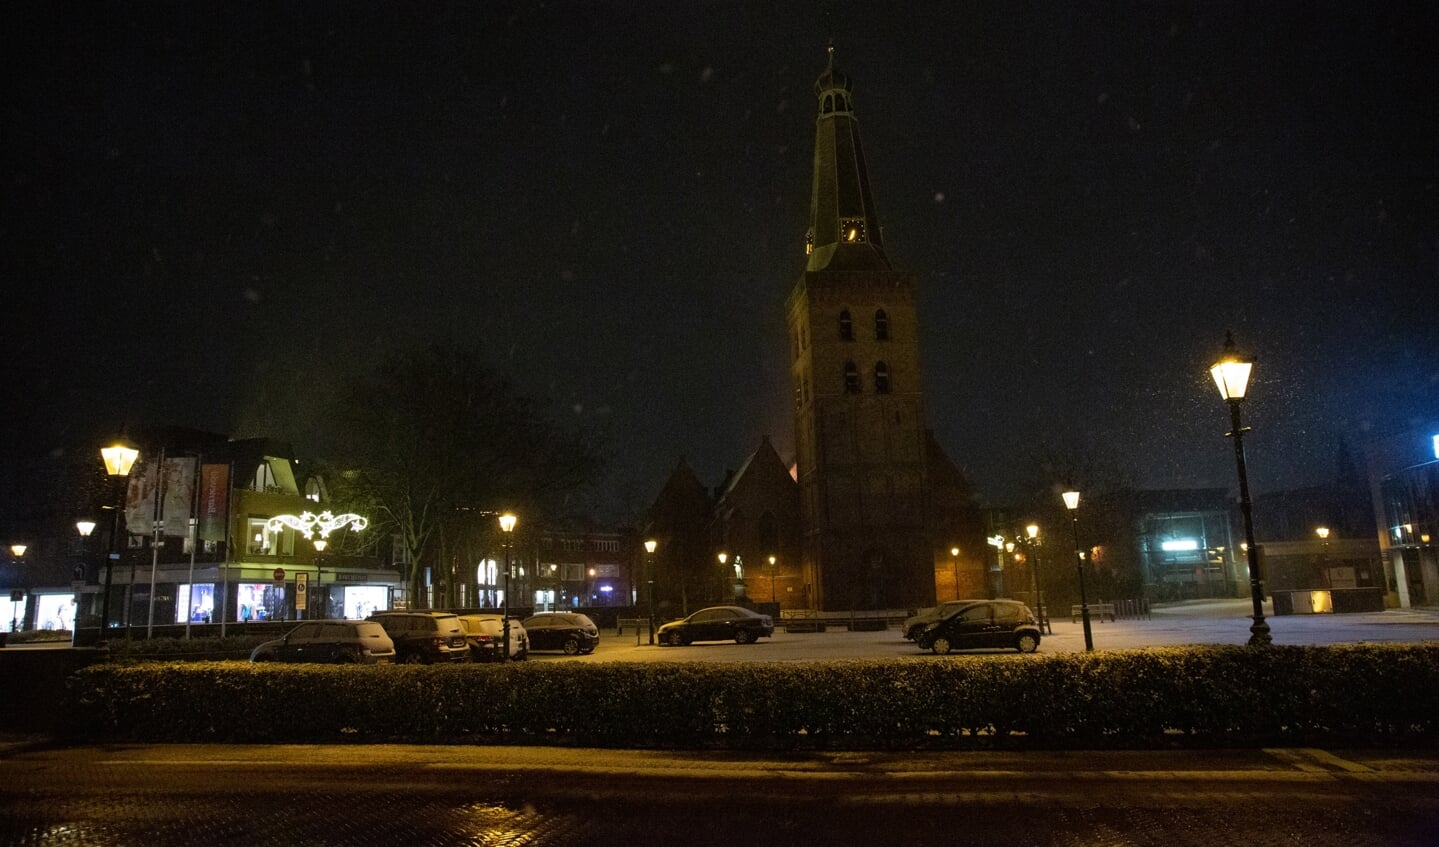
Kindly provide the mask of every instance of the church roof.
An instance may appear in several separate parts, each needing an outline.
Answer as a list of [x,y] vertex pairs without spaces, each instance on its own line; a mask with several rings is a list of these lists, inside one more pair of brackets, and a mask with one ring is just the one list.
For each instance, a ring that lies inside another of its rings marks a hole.
[[831,45],[827,67],[816,81],[817,111],[810,226],[807,236],[808,270],[844,270],[848,271],[889,270],[890,264],[884,253],[881,228],[871,191],[852,94],[852,80],[834,67],[834,49]]

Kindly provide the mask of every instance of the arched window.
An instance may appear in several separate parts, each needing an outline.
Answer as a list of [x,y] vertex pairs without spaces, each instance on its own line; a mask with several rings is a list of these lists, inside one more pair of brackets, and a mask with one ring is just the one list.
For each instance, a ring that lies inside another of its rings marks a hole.
[[853,340],[853,333],[851,315],[848,309],[841,311],[839,318],[839,328],[841,340]]
[[842,95],[836,98],[836,107],[838,111],[846,111],[848,110],[846,98]]
[[844,374],[845,382],[845,389],[846,393],[858,394],[861,390],[859,372],[853,361],[847,361],[845,364],[845,370]]
[[887,313],[882,309],[878,309],[875,314],[875,335],[876,339],[882,341],[889,340],[889,323]]
[[827,114],[833,112],[833,97],[830,95],[826,95],[823,102],[823,112]]
[[874,371],[875,389],[877,393],[884,394],[890,393],[890,375],[888,367],[885,362],[881,361],[876,363]]

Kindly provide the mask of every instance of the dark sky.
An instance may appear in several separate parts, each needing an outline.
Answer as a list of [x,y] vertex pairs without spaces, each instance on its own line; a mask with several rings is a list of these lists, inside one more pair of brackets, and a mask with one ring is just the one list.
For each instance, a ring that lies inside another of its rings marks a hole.
[[1433,47],[1439,3],[797,3],[747,2],[28,3],[7,7],[3,127],[7,446],[23,455],[85,443],[124,425],[172,424],[290,440],[303,457],[319,450],[327,388],[386,352],[439,336],[471,341],[530,393],[552,399],[559,414],[611,433],[618,455],[606,499],[630,508],[647,504],[681,454],[713,486],[769,433],[785,456],[792,440],[783,304],[803,266],[815,109],[812,90],[832,34],[840,67],[851,76],[885,242],[895,266],[918,272],[928,418],[942,444],[992,506],[1028,492],[1042,456],[1086,456],[1114,464],[1129,483],[1159,487],[1234,485],[1226,412],[1206,373],[1228,330],[1260,359],[1247,415],[1253,487],[1260,491],[1330,479],[1341,432],[1356,440],[1439,415],[1439,77]]

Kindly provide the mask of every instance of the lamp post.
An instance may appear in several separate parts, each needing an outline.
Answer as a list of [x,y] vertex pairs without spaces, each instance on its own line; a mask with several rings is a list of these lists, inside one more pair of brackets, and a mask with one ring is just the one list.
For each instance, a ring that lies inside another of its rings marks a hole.
[[644,542],[644,547],[646,551],[647,596],[648,642],[651,646],[655,643],[654,592],[653,555],[657,546],[656,540],[649,539]]
[[777,567],[776,569],[777,557],[774,555],[769,555],[768,560],[770,573],[772,604],[776,603],[776,589]]
[[1249,646],[1265,646],[1272,643],[1271,632],[1263,613],[1264,591],[1253,527],[1252,508],[1247,478],[1240,407],[1245,397],[1253,363],[1242,358],[1236,352],[1232,333],[1227,333],[1222,357],[1209,369],[1222,397],[1230,406],[1231,430],[1227,435],[1233,437],[1239,485],[1241,512],[1244,524],[1253,613]]
[[109,610],[111,587],[112,566],[120,556],[120,534],[121,520],[124,504],[125,487],[124,483],[139,455],[139,450],[122,438],[100,451],[108,477],[122,480],[119,486],[120,495],[114,508],[111,537],[111,549],[107,556],[106,563],[104,592],[102,602],[102,630],[108,630],[110,625]]
[[1003,566],[1003,561],[1005,550],[1005,540],[1003,536],[997,534],[987,538],[987,543],[996,548],[996,558],[994,567],[990,568],[991,572],[996,575],[988,581],[988,589],[991,593],[992,598],[996,598],[1000,594],[994,593],[996,580],[999,580],[999,574]]
[[1037,613],[1042,625],[1047,619],[1043,602],[1038,571],[1040,563],[1038,541],[1039,526],[1035,524],[1028,524],[1025,529],[1031,562],[1030,566]]
[[[315,562],[316,570],[316,591],[323,589],[322,570],[323,555],[328,545],[327,539],[322,537],[312,540],[313,547],[316,552]],[[325,599],[325,605],[323,611],[323,618],[331,618],[329,607],[329,594],[326,590]]]
[[717,559],[720,566],[720,583],[719,601],[723,603],[724,599],[725,589],[729,582],[728,577],[728,571],[726,567],[728,554],[722,551],[717,554]]
[[[82,596],[83,586],[87,580],[88,562],[88,541],[97,525],[95,521],[84,519],[80,519],[75,522],[76,529],[81,537],[81,564],[75,570],[76,606],[76,616],[72,628],[72,646],[79,646],[88,642],[83,641],[80,633],[82,618],[80,612],[80,603]],[[93,613],[93,598],[90,609]]]
[[[27,545],[20,543],[10,545],[10,550],[18,567],[19,561],[28,549]],[[13,608],[11,633],[17,631],[18,627],[18,620],[21,606],[17,604],[16,597],[12,594],[12,608]],[[19,602],[23,602],[23,594],[21,598]]]
[[1062,493],[1064,504],[1071,514],[1081,603],[1081,615],[1086,651],[1093,651],[1093,644],[1090,611],[1088,605],[1082,554],[1079,541],[1077,513],[1080,497],[1080,492],[1076,490],[1070,490]]
[[1330,586],[1330,580],[1327,562],[1328,539],[1330,534],[1329,528],[1325,526],[1318,526],[1315,531],[1316,535],[1321,539],[1321,567],[1324,572],[1325,584]]
[[505,662],[509,660],[510,648],[510,618],[509,614],[510,596],[511,557],[510,551],[512,534],[517,521],[516,515],[506,512],[499,517],[499,524],[504,534],[505,564],[505,587],[502,608],[502,648],[500,661]]
[[952,560],[952,566],[954,574],[955,586],[955,600],[960,599],[959,573],[957,559],[960,549],[956,546],[950,549]]

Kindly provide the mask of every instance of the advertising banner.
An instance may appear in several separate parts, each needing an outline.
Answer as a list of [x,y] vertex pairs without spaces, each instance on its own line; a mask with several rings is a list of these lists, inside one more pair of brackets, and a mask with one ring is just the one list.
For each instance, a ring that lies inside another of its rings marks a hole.
[[160,462],[140,460],[130,474],[125,515],[128,532],[133,535],[146,535],[152,532],[157,499],[165,535],[181,537],[188,535],[190,518],[194,492],[196,459],[191,456],[163,461],[164,474],[155,472]]
[[212,542],[223,542],[227,541],[226,518],[228,507],[229,484],[228,480],[229,466],[224,464],[204,464],[201,471],[201,485],[199,507],[199,531],[201,540]]

